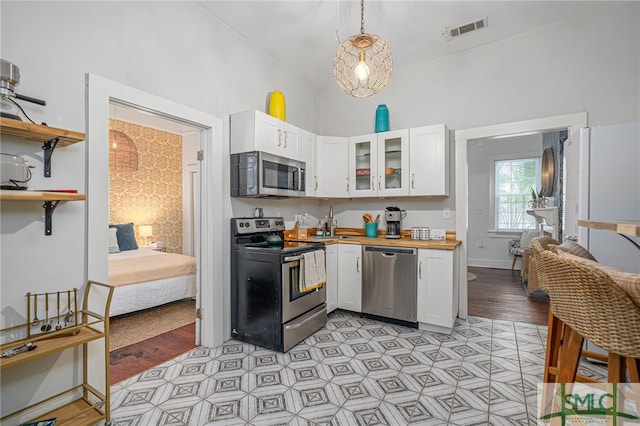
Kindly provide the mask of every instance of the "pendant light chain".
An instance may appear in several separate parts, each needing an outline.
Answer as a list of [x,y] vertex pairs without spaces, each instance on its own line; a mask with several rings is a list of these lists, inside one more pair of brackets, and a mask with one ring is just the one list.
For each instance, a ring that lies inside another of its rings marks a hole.
[[361,34],[365,34],[364,27],[364,0],[361,0]]

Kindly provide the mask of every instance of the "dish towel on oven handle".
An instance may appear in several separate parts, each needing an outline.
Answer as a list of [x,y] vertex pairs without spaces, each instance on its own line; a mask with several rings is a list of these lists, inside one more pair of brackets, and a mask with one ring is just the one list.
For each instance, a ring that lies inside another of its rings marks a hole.
[[322,287],[326,282],[325,260],[324,256],[325,256],[324,250],[317,250],[307,253],[303,253],[301,258],[299,288],[299,292],[302,293],[308,292]]

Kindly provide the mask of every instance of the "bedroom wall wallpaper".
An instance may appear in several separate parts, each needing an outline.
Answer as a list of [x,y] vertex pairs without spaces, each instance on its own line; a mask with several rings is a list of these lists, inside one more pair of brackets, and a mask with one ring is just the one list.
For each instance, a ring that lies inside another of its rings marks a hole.
[[110,129],[122,131],[134,141],[138,151],[138,170],[132,172],[110,171],[110,224],[133,222],[138,246],[144,245],[144,237],[139,236],[138,225],[152,225],[153,236],[148,237],[148,242],[162,241],[167,248],[166,252],[182,253],[182,136],[118,120],[110,119]]

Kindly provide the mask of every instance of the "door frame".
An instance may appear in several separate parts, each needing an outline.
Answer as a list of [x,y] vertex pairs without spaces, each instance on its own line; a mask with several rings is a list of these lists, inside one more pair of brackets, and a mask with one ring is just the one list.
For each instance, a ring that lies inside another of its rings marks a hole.
[[108,282],[108,248],[109,196],[108,146],[109,102],[117,102],[154,113],[199,128],[199,148],[203,153],[203,159],[200,163],[200,239],[197,268],[200,276],[198,292],[201,304],[200,333],[200,344],[207,347],[215,347],[223,342],[223,245],[221,236],[213,233],[224,220],[223,203],[218,202],[223,198],[223,180],[213,174],[223,169],[222,120],[216,117],[122,84],[114,82],[94,74],[86,74],[86,126],[87,130],[86,173],[87,209],[86,221],[87,237],[85,250],[87,258],[85,274],[88,281]]
[[587,125],[587,112],[576,113],[494,125],[455,131],[455,197],[456,219],[456,238],[462,242],[460,251],[459,274],[459,318],[466,318],[468,314],[468,299],[467,260],[468,242],[467,238],[468,224],[468,156],[467,152],[469,142],[476,139],[482,139],[508,135],[515,136],[522,133],[539,132],[568,129],[569,136]]

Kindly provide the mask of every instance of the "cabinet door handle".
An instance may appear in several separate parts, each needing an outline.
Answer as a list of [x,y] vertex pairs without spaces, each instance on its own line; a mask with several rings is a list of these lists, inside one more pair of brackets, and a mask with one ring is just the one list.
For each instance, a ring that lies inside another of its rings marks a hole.
[[278,141],[277,146],[280,147],[281,145],[282,136],[282,132],[279,128],[278,130]]
[[318,181],[317,176],[314,176],[315,183],[314,188],[314,190],[317,190],[318,188]]
[[288,136],[288,132],[285,131],[284,134],[284,146],[282,147],[287,148],[287,142]]
[[359,265],[359,257],[357,257],[357,259],[356,266],[358,274],[360,272]]
[[371,189],[372,191],[375,190],[375,176],[373,176],[371,180]]
[[422,279],[422,262],[419,262],[419,279]]
[[346,191],[349,192],[349,177],[347,177],[346,180]]
[[382,176],[379,176],[378,181],[378,189],[381,190],[382,190],[381,184],[381,180]]
[[412,173],[411,184],[411,188],[414,189],[415,189],[415,180],[414,182],[415,177],[415,173]]

